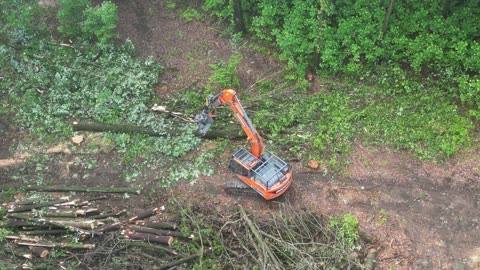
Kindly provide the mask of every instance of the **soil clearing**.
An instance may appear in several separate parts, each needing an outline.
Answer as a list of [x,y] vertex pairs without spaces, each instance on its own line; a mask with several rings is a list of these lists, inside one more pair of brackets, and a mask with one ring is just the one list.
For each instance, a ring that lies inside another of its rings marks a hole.
[[[463,153],[441,164],[416,160],[407,154],[380,147],[366,146],[359,142],[355,146],[344,175],[335,175],[322,170],[310,170],[305,165],[307,161],[292,163],[294,171],[294,181],[292,186],[280,200],[268,202],[258,197],[241,197],[228,195],[223,192],[223,182],[230,177],[226,163],[219,166],[217,174],[199,179],[194,185],[180,183],[170,194],[183,197],[207,206],[212,206],[221,211],[224,206],[239,203],[246,209],[259,214],[278,211],[278,204],[287,201],[297,208],[311,210],[322,215],[353,213],[359,220],[361,229],[373,242],[377,249],[376,269],[480,269],[480,155],[476,153]],[[242,55],[239,73],[241,87],[237,89],[240,95],[248,95],[254,88],[255,82],[267,77],[272,80],[281,76],[282,64],[272,57],[261,54],[245,46],[232,46],[230,39],[221,35],[221,28],[206,20],[187,22],[178,14],[182,4],[177,3],[177,9],[169,10],[165,1],[116,1],[120,19],[117,29],[121,39],[130,38],[135,45],[141,57],[152,56],[166,68],[156,92],[161,99],[167,99],[171,94],[192,87],[203,87],[211,73],[210,64],[227,61],[234,52]],[[0,159],[17,159],[10,146],[18,143],[18,131],[8,123],[7,119],[0,119]],[[75,181],[84,185],[119,179],[120,172],[109,168],[109,156],[102,156],[94,173]],[[74,175],[82,175],[81,169],[69,164],[76,158],[70,154],[56,153],[62,156],[57,171],[52,174],[54,184],[73,184],[63,179],[75,179]],[[161,196],[150,195],[142,199],[124,202],[132,209],[142,209],[154,206]],[[17,186],[11,176],[14,167],[0,167],[0,186]],[[154,181],[153,177],[142,182],[147,187]]]

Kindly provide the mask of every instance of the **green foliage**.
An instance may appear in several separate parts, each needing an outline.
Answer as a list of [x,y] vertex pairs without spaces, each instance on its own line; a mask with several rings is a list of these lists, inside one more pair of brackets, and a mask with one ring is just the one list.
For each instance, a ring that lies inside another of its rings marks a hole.
[[181,16],[186,22],[190,22],[194,20],[198,20],[202,18],[203,16],[196,10],[190,7],[188,7],[182,12]]
[[329,225],[330,229],[334,230],[338,242],[340,242],[342,246],[346,249],[352,249],[355,247],[355,243],[359,238],[359,224],[357,218],[353,215],[348,213],[341,216],[331,216],[329,220]]
[[9,97],[16,105],[15,110],[18,122],[39,136],[68,136],[72,132],[68,120],[73,119],[84,118],[100,122],[115,123],[122,121],[138,125],[143,125],[158,129],[162,127],[161,119],[156,118],[153,114],[146,113],[147,105],[152,96],[151,88],[157,81],[161,68],[149,58],[145,62],[136,61],[130,53],[128,42],[124,49],[117,50],[107,47],[100,49],[93,47],[88,47],[83,50],[76,50],[66,47],[53,46],[42,42],[39,51],[23,54],[22,60],[12,63],[23,80],[15,81],[15,91],[10,92]]
[[386,214],[386,210],[385,209],[381,209],[379,212],[378,222],[381,226],[382,225],[386,223],[388,219]]
[[214,229],[214,225],[210,216],[204,214],[201,210],[197,209],[193,210],[196,208],[185,201],[181,206],[177,205],[176,207],[179,214],[180,231],[185,235],[189,235],[193,233],[195,236],[193,240],[188,245],[184,245],[177,247],[183,252],[187,254],[197,254],[201,252],[204,252],[210,248],[213,252],[207,253],[210,255],[201,256],[190,269],[200,270],[215,269],[220,269],[218,262],[211,257],[221,254],[224,248],[222,244],[222,240],[219,231]]
[[5,237],[13,233],[12,231],[4,228],[0,228],[0,243],[1,243],[6,239]]
[[237,74],[237,68],[240,63],[241,59],[241,55],[232,55],[227,63],[222,62],[209,65],[213,70],[212,75],[208,78],[208,82],[205,93],[210,94],[216,93],[225,88],[232,88],[234,89],[238,87],[240,83]]
[[287,60],[289,66],[295,69],[299,77],[302,78],[305,74],[308,65],[312,65],[314,56],[315,54],[319,53],[319,23],[318,19],[319,13],[319,2],[315,0],[310,0],[306,1],[294,1],[292,6],[284,18],[284,22],[283,29],[275,34],[278,45],[281,51],[281,58]]
[[117,6],[113,3],[109,1],[104,1],[100,6],[96,7],[89,7],[85,9],[84,14],[85,19],[82,25],[82,31],[85,38],[92,40],[96,40],[102,44],[107,44],[111,39],[114,35],[114,29],[116,28],[116,24],[118,20],[117,10]]
[[225,22],[233,29],[234,20],[233,9],[233,1],[231,0],[226,1],[220,0],[206,0],[203,6],[204,10],[209,12],[214,16],[218,18],[220,22]]
[[441,159],[447,156],[451,156],[465,145],[471,140],[470,131],[473,127],[472,123],[464,116],[459,115],[457,106],[451,103],[437,91],[433,93],[428,93],[405,94],[392,99],[388,97],[370,100],[366,105],[361,122],[364,133],[375,143],[391,145],[410,150],[418,157],[424,159]]
[[31,41],[37,33],[36,34],[36,29],[46,29],[45,23],[42,19],[44,12],[38,5],[38,1],[32,0],[14,0],[10,1],[0,1],[0,44],[10,44],[15,46],[20,45],[24,45]]
[[286,1],[269,1],[263,0],[258,3],[259,16],[255,16],[252,21],[252,29],[255,34],[255,36],[261,40],[272,42],[276,41],[276,37],[280,35],[281,29],[283,22],[284,17],[288,15],[288,7]]
[[[251,18],[251,23],[247,23],[248,32],[258,39],[267,42],[267,46],[274,46],[280,51],[280,55],[296,73],[295,79],[303,78],[306,67],[314,69],[320,68],[322,74],[334,74],[341,73],[355,76],[363,79],[372,75],[372,80],[392,78],[402,81],[403,77],[396,77],[404,71],[406,80],[422,81],[426,76],[428,84],[443,85],[440,90],[450,93],[455,92],[454,88],[461,87],[461,97],[465,104],[473,104],[473,116],[478,115],[477,85],[468,88],[467,84],[475,84],[475,78],[480,72],[480,58],[478,36],[480,29],[480,15],[479,0],[471,1],[415,1],[411,0],[395,3],[392,14],[386,21],[389,1],[378,2],[365,0],[318,1],[308,0],[269,1],[265,0],[243,0],[242,4],[246,17]],[[208,0],[203,7],[222,21],[229,23],[233,30],[233,1]],[[402,82],[400,87],[408,91],[417,90],[409,83]]]
[[480,76],[472,76],[464,75],[456,79],[459,84],[460,100],[461,98],[462,102],[469,106],[470,108],[468,112],[470,116],[474,117],[476,120],[480,120]]
[[167,8],[170,10],[172,10],[176,9],[177,6],[175,2],[169,1],[167,3]]
[[349,74],[356,74],[361,71],[362,66],[371,66],[383,55],[383,49],[380,45],[381,41],[381,28],[384,17],[384,8],[375,1],[359,1],[345,0],[336,4],[333,13],[334,20],[324,22],[325,26],[319,34],[322,38],[321,39],[320,49],[322,61],[320,67],[333,73],[338,72],[343,72]]
[[[346,93],[339,91],[331,93],[318,93],[314,95],[308,95],[300,93],[296,93],[293,97],[280,101],[282,105],[281,109],[273,109],[267,104],[259,106],[266,109],[257,110],[254,120],[258,127],[281,142],[292,145],[291,149],[293,153],[318,160],[330,159],[330,162],[337,163],[336,157],[348,154],[350,150],[351,140],[355,133],[355,125],[357,112],[351,109],[350,99]],[[302,145],[301,149],[296,149],[294,145]]]
[[1,221],[6,214],[7,214],[7,210],[5,208],[1,207],[0,208],[0,219]]
[[57,15],[58,20],[59,24],[58,30],[66,36],[71,38],[81,36],[82,32],[82,26],[85,16],[83,11],[90,7],[90,0],[59,0],[60,8]]
[[89,0],[59,0],[59,2],[61,7],[57,14],[59,25],[58,30],[69,38],[77,38],[81,37],[85,39],[98,42],[102,44],[107,44],[114,35],[114,31],[118,19],[117,10],[117,6],[113,3],[109,1],[102,2],[99,6],[92,7]]

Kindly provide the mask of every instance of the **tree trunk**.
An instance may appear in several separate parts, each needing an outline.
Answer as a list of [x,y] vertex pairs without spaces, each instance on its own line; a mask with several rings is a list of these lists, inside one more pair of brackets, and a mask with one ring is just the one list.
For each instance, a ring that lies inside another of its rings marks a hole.
[[390,0],[389,6],[384,18],[384,22],[382,30],[382,38],[384,38],[388,30],[388,27],[391,14],[393,10],[394,2],[394,0]]
[[243,15],[245,15],[243,13],[242,0],[233,0],[234,12],[234,23],[235,31],[238,32],[245,34],[247,33],[246,28]]
[[[73,122],[73,130],[76,131],[108,132],[125,133],[131,133],[144,134],[152,136],[164,136],[168,135],[173,136],[178,136],[184,133],[184,131],[179,129],[165,130],[161,133],[155,132],[153,130],[141,127],[129,125],[111,124],[106,124],[84,121],[80,121],[78,122]],[[197,133],[196,136],[201,137],[205,139],[213,139],[221,137],[234,139],[245,138],[245,136],[241,134],[239,130],[230,130],[214,131],[210,130],[205,136],[201,136]]]
[[453,1],[449,0],[445,0],[444,3],[442,12],[442,16],[445,18],[447,18],[449,16],[451,7],[451,2]]

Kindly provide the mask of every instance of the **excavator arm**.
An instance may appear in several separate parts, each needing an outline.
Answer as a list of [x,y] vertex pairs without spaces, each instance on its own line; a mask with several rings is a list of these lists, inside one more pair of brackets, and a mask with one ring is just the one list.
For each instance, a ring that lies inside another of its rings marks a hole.
[[[227,105],[231,108],[247,136],[247,139],[251,146],[251,152],[256,158],[260,158],[264,148],[263,140],[262,139],[249,118],[245,110],[241,104],[234,90],[230,89],[226,89],[216,95],[211,95],[207,97],[206,104],[201,114],[196,116],[195,120],[199,125],[199,132],[202,136],[205,135],[208,130],[213,123],[213,118],[216,117],[216,108],[220,106]],[[212,107],[214,109],[214,113],[209,112]]]

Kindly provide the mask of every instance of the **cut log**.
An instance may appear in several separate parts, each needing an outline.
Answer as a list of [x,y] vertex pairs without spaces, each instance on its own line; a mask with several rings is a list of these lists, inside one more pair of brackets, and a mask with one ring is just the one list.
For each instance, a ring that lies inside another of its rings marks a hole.
[[153,216],[159,213],[161,209],[163,212],[164,208],[163,206],[160,208],[155,208],[149,209],[130,218],[128,221],[130,223],[134,222],[138,220],[142,220],[149,217]]
[[80,228],[70,225],[60,223],[54,220],[41,218],[43,219],[38,218],[34,218],[29,216],[18,214],[9,214],[8,217],[37,223],[46,225],[50,225],[67,229],[67,230],[84,234],[90,233]]
[[8,235],[4,238],[8,240],[21,241],[37,242],[41,239],[38,237],[33,238],[29,237],[20,235]]
[[[105,225],[99,228],[92,233],[96,234],[101,235],[101,234],[112,231],[119,230],[124,226],[130,223],[150,217],[155,215],[159,213],[160,210],[164,210],[164,209],[163,205],[162,207],[149,209],[132,217],[127,220],[122,221],[113,223],[108,225]],[[85,240],[91,237],[91,235],[87,233],[83,234],[79,237],[83,240]]]
[[74,218],[78,217],[78,214],[76,212],[70,211],[69,212],[63,211],[59,211],[57,212],[48,212],[43,214],[43,217],[47,217],[64,218]]
[[144,233],[148,233],[157,235],[170,236],[183,238],[188,239],[193,239],[194,235],[193,234],[189,234],[189,236],[185,236],[180,232],[176,231],[172,231],[160,229],[155,229],[147,227],[137,226],[128,226],[127,228],[134,231]]
[[96,219],[102,219],[110,217],[117,217],[126,213],[127,212],[126,209],[124,209],[118,212],[115,212],[102,214],[89,216],[89,218]]
[[102,234],[108,232],[119,230],[124,226],[125,222],[114,222],[116,223],[111,223],[113,224],[106,225],[97,229],[96,232],[98,234]]
[[36,203],[20,207],[17,207],[13,209],[9,209],[8,212],[11,213],[16,213],[30,211],[33,209],[40,209],[44,207],[56,205],[58,205],[69,201],[69,199],[67,198],[61,198],[63,199],[53,200],[48,202],[40,203]]
[[141,220],[143,221],[138,221],[134,224],[156,229],[176,230],[178,229],[178,226],[176,224],[172,223],[165,222],[147,221],[145,221]]
[[6,220],[5,224],[4,224],[1,226],[0,227],[7,228],[24,227],[24,228],[28,227],[43,228],[57,227],[57,226],[46,224],[42,224],[34,222],[31,222],[23,220],[12,218],[10,218]]
[[[44,203],[52,203],[51,205],[59,204],[62,203],[67,202],[71,199],[68,197],[64,197],[59,199],[53,200],[51,200]],[[20,205],[27,205],[38,204],[42,204],[34,200],[26,200],[28,201],[23,201],[15,202],[15,206]]]
[[32,191],[55,192],[89,192],[112,193],[125,193],[140,194],[141,190],[137,188],[133,188],[111,187],[95,187],[75,186],[29,186],[25,187],[25,191]]
[[15,244],[22,246],[27,246],[32,247],[30,246],[36,247],[57,248],[62,248],[81,249],[93,249],[95,248],[95,244],[83,244],[70,242],[66,243],[43,243],[23,242],[15,242]]
[[44,230],[26,231],[22,231],[21,234],[28,235],[52,235],[65,234],[67,231],[63,229],[58,229],[54,230]]
[[32,253],[41,258],[42,258],[46,257],[49,253],[49,250],[45,247],[35,246],[31,246],[29,247],[32,252]]
[[170,245],[173,243],[173,237],[169,236],[153,235],[155,234],[145,233],[140,233],[129,230],[123,230],[121,233],[125,238],[133,240],[139,240],[151,243],[157,243],[161,244]]
[[81,219],[83,220],[53,220],[58,224],[60,224],[65,227],[69,227],[78,228],[86,230],[92,230],[97,227],[103,225],[104,225],[104,223],[97,220],[87,220]]

